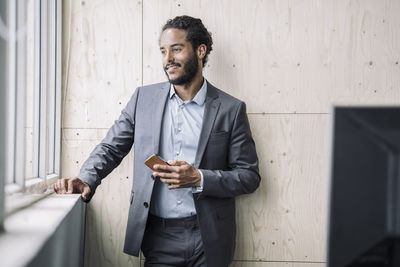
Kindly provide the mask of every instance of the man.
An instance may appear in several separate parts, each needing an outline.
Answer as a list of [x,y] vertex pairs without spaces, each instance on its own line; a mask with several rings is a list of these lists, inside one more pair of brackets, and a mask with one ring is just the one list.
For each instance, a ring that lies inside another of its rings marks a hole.
[[[216,88],[203,78],[202,72],[212,47],[212,37],[200,20],[187,16],[180,16],[168,21],[163,27],[159,42],[163,66],[169,82],[140,87],[134,93],[131,99],[104,139],[93,151],[76,178],[60,180],[55,186],[56,193],[82,193],[83,200],[89,201],[102,179],[110,173],[130,150],[134,141],[134,176],[127,227],[124,252],[138,257],[141,248],[146,258],[145,266],[197,266],[220,267],[227,266],[232,262],[235,243],[235,196],[253,192],[259,185],[258,161],[246,113],[245,104]],[[154,172],[143,163],[153,154],[156,154],[167,160],[169,165],[154,164]]]

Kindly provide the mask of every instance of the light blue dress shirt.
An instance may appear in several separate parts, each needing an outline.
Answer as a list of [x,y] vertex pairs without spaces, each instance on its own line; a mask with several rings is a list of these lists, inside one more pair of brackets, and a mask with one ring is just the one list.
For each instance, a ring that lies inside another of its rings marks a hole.
[[[169,96],[167,100],[163,116],[163,121],[160,144],[160,151],[159,156],[166,161],[173,160],[185,161],[193,165],[195,160],[203,119],[207,89],[207,84],[204,78],[203,85],[192,100],[184,101],[176,94],[175,89],[171,83]],[[193,197],[193,193],[201,192],[203,184],[203,176],[201,172],[201,187],[169,189],[167,184],[163,183],[157,178],[153,189],[150,212],[154,215],[164,218],[178,218],[191,216],[196,214]]]

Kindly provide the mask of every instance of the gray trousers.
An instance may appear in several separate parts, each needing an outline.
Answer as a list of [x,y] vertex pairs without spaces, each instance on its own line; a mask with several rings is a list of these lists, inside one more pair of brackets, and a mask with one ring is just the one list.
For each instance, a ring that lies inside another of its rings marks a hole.
[[199,228],[196,216],[176,219],[164,219],[151,215],[149,215],[141,248],[145,258],[145,267],[156,266],[158,267],[165,266],[206,267],[206,260]]

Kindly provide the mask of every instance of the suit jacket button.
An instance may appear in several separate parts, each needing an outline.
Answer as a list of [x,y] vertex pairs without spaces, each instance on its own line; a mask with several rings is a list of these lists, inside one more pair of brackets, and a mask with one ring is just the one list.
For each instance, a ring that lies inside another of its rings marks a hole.
[[145,208],[149,208],[147,207],[149,206],[147,202],[144,202],[143,204]]

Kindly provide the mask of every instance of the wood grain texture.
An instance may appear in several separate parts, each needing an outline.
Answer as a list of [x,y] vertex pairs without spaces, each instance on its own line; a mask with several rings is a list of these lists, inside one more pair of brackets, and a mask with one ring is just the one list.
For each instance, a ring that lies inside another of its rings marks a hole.
[[240,260],[297,261],[312,261],[325,262],[328,195],[328,143],[327,136],[329,115],[299,115],[253,115],[249,116],[259,158],[262,181],[257,191],[253,194],[240,196],[237,202],[237,216],[238,232],[235,259]]
[[[325,263],[307,262],[300,262],[302,263],[294,262],[267,262],[241,261],[233,261],[233,263],[229,266],[232,267],[325,267],[326,265]],[[141,260],[140,265],[140,267],[144,267],[144,260]]]
[[324,263],[304,262],[249,262],[235,261],[229,266],[232,267],[324,267],[327,265]]
[[[102,183],[98,188],[95,195],[87,207],[86,222],[85,253],[85,266],[140,266],[140,259],[123,253],[123,246],[125,238],[126,225],[129,205],[130,192],[133,179],[133,154],[131,151],[122,162]],[[80,129],[68,129],[63,131],[62,156],[62,177],[75,177],[78,173],[80,167],[89,155],[92,150],[101,140],[106,135],[106,130]]]
[[[255,194],[239,197],[237,214],[238,228],[237,247],[235,257],[238,261],[232,266],[292,267],[323,266],[325,261],[327,212],[328,154],[329,116],[317,113],[330,113],[330,104],[400,104],[400,16],[400,0],[358,0],[316,1],[264,0],[244,1],[240,0],[202,1],[177,0],[115,1],[70,1],[64,1],[63,22],[63,92],[64,96],[63,135],[62,177],[75,176],[91,150],[102,138],[129,99],[134,89],[142,83],[149,84],[166,80],[161,64],[158,42],[161,27],[168,19],[185,14],[201,18],[213,35],[214,47],[204,74],[211,83],[246,102],[260,163],[260,168],[263,180]],[[85,266],[139,266],[139,260],[122,253],[132,169],[131,153],[101,186],[88,208]],[[305,115],[293,113],[310,113]],[[258,260],[271,262],[254,262]]]
[[143,78],[144,84],[166,80],[162,69],[158,46],[158,39],[162,25],[170,18],[185,14],[201,18],[206,26],[212,33],[214,44],[208,65],[205,69],[205,77],[215,85],[247,102],[249,113],[328,113],[332,103],[345,105],[354,104],[400,104],[400,32],[399,1],[388,0],[382,1],[351,1],[347,0],[331,1],[299,1],[263,0],[248,1],[234,0],[214,1],[210,0],[200,1],[183,0],[179,1],[150,0],[144,2],[143,20],[144,24],[143,40],[144,46]]
[[108,128],[112,123],[129,100],[136,87],[141,86],[141,65],[142,53],[141,32],[142,28],[141,17],[141,1],[120,0],[116,1],[70,1],[63,1],[63,102],[64,106],[63,117],[63,127],[72,128]]
[[[326,265],[325,263],[311,262],[264,262],[244,261],[233,261],[233,263],[229,266],[232,267],[325,267]],[[144,267],[144,260],[141,260],[140,265],[140,267]]]
[[[63,110],[62,177],[73,177],[77,175],[82,164],[96,144],[105,136],[106,129],[110,127],[130,98],[135,88],[142,84],[142,44],[141,1],[97,1],[63,1]],[[122,253],[124,242],[133,170],[133,154],[129,154],[118,168],[114,170],[98,189],[87,210],[86,227],[85,266],[140,266],[139,259]]]

